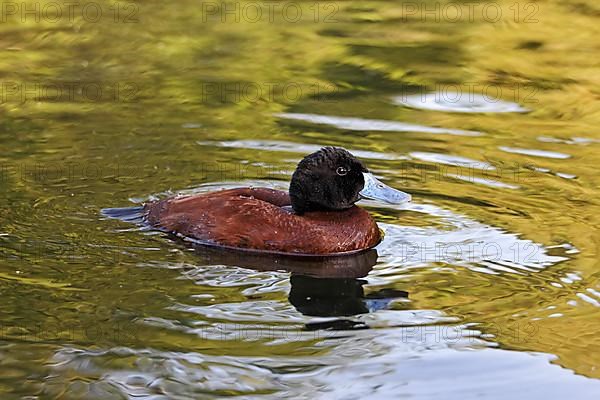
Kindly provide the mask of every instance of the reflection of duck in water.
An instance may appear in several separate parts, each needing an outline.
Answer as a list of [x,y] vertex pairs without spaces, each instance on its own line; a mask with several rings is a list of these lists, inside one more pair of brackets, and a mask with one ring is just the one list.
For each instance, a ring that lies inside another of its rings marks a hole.
[[[292,275],[290,279],[291,287],[288,299],[295,308],[304,315],[325,317],[332,316],[350,316],[372,312],[382,309],[387,309],[390,303],[395,299],[408,297],[408,292],[391,289],[385,289],[370,293],[365,296],[363,286],[367,281],[363,279],[345,278],[320,278],[298,275]],[[333,322],[331,327],[335,327],[341,321],[329,321],[324,323],[310,324],[315,328],[326,328]]]
[[[210,264],[231,265],[263,271],[274,270],[283,270],[291,272],[290,280],[291,286],[288,298],[291,304],[301,313],[308,316],[331,317],[344,317],[367,313],[387,308],[393,300],[408,297],[408,292],[391,289],[384,289],[365,295],[363,285],[368,282],[363,279],[377,262],[377,251],[373,249],[352,255],[331,257],[276,255],[258,254],[235,251],[224,251],[215,247],[195,246],[196,252],[203,261]],[[307,329],[353,329],[367,327],[361,323],[344,319],[308,324]]]
[[260,271],[287,271],[294,275],[308,276],[317,279],[329,278],[336,279],[351,279],[365,277],[376,263],[378,258],[377,251],[373,249],[343,256],[313,256],[286,254],[257,253],[235,250],[227,250],[217,247],[207,246],[184,242],[186,245],[191,245],[202,262],[211,265],[226,265],[252,269]]
[[[378,181],[357,158],[342,148],[327,147],[305,157],[298,165],[291,179],[289,193],[265,188],[240,188],[186,196],[178,196],[150,203],[136,209],[137,213],[154,228],[208,245],[259,252],[314,255],[341,255],[365,250],[374,247],[382,238],[376,223],[367,211],[354,205],[362,198],[370,198],[396,204],[410,201],[410,196]],[[126,209],[104,209],[104,215],[123,219]]]

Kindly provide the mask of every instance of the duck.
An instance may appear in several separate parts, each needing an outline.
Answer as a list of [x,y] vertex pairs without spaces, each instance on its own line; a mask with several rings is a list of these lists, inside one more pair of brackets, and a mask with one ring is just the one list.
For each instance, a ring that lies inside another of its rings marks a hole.
[[330,256],[351,254],[374,248],[382,239],[382,234],[376,222],[369,212],[354,203],[366,198],[393,204],[401,204],[412,200],[410,195],[380,182],[359,159],[341,147],[324,147],[300,160],[292,176],[288,191],[259,187],[243,187],[190,195],[180,195],[143,204],[143,219],[153,228],[206,245],[253,252],[310,256]]

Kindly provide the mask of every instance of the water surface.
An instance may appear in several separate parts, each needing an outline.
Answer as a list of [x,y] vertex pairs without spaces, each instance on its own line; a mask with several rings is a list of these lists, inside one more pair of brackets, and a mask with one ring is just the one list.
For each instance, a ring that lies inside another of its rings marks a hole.
[[[0,398],[183,399],[241,395],[251,398],[386,398],[408,396],[419,399],[593,398],[600,394],[600,266],[598,261],[600,113],[598,105],[600,10],[593,0],[518,3],[518,16],[509,1],[493,2],[503,13],[496,22],[476,8],[474,18],[424,17],[422,9],[451,4],[426,2],[413,11],[398,1],[299,2],[302,18],[276,12],[271,20],[265,5],[261,21],[241,14],[249,2],[227,3],[240,15],[225,17],[220,7],[185,0],[175,3],[152,1],[133,3],[98,3],[104,12],[97,22],[77,11],[72,19],[7,15],[0,25],[0,70],[2,74],[0,180],[0,289],[1,293]],[[399,207],[363,202],[386,233],[372,265],[361,264],[348,276],[312,274],[242,257],[214,255],[127,222],[103,218],[101,208],[131,206],[173,193],[192,193],[242,185],[260,185],[284,189],[299,158],[325,145],[343,146],[357,154],[382,181],[413,194],[413,203]]]

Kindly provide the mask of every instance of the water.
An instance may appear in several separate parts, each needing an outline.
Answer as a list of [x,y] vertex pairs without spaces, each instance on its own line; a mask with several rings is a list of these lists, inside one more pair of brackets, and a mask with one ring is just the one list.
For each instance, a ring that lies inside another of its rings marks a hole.
[[[459,399],[554,398],[588,399],[600,395],[600,280],[598,259],[600,114],[597,99],[600,8],[591,0],[518,3],[501,1],[475,7],[471,19],[462,3],[319,2],[277,3],[271,14],[265,3],[228,3],[234,14],[225,14],[222,3],[182,1],[175,4],[151,0],[141,3],[117,2],[82,3],[60,17],[45,3],[39,3],[39,17],[4,8],[0,25],[2,58],[0,185],[0,287],[1,293],[0,398],[185,399],[240,395],[246,398],[383,398],[398,397]],[[363,202],[386,233],[375,256],[344,269],[332,265],[284,263],[199,250],[131,223],[103,218],[101,208],[125,207],[178,192],[191,193],[252,184],[284,189],[299,158],[323,145],[343,146],[354,152],[386,183],[413,194],[413,202],[399,207]],[[252,7],[259,5],[263,17],[257,21]],[[451,4],[464,12],[457,20]]]

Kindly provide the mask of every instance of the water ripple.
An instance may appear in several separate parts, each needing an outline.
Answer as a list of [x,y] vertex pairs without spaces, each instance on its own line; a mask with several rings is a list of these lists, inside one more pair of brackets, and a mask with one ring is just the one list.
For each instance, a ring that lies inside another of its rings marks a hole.
[[506,152],[510,153],[540,157],[558,159],[566,159],[571,157],[571,155],[563,153],[533,149],[518,148],[505,146],[500,146],[499,149]]
[[543,136],[539,136],[537,139],[538,141],[546,143],[557,143],[573,145],[587,145],[593,143],[600,143],[600,140],[593,139],[589,138],[577,137],[573,137],[570,139],[562,139],[553,137]]
[[496,188],[517,189],[521,186],[509,184],[502,182],[486,178],[482,178],[471,176],[466,176],[455,174],[447,174],[447,176],[451,177],[467,182],[480,184]]
[[538,271],[567,259],[566,257],[550,255],[547,246],[521,238],[516,234],[506,232],[499,228],[484,224],[453,212],[436,206],[412,203],[405,206],[404,209],[439,217],[443,228],[404,226],[380,223],[385,232],[385,239],[377,248],[381,259],[385,264],[385,268],[391,269],[421,267],[435,263],[443,263],[462,266],[478,272],[497,274],[502,272],[519,273],[528,273]]
[[481,169],[486,170],[495,170],[496,168],[492,165],[486,162],[479,161],[464,157],[445,154],[428,152],[411,152],[409,155],[414,158],[427,162],[458,166]]
[[[269,140],[235,140],[233,141],[199,141],[198,144],[204,146],[215,146],[232,148],[253,149],[267,151],[271,151],[288,152],[306,154],[315,152],[322,148],[322,145],[297,143],[292,142]],[[390,153],[386,153],[351,149],[346,149],[358,157],[367,159],[390,160],[406,160],[407,157]]]
[[395,104],[417,109],[446,112],[467,113],[509,113],[513,112],[522,113],[530,111],[515,103],[500,100],[500,99],[473,93],[449,92],[433,92],[425,94],[405,95],[394,97],[393,101]]
[[383,120],[369,119],[346,117],[332,116],[313,114],[291,113],[279,113],[274,116],[281,118],[293,120],[297,120],[312,123],[333,126],[339,129],[343,129],[359,131],[376,131],[399,132],[415,132],[435,134],[444,134],[464,136],[480,136],[484,134],[480,132],[456,129],[440,128],[400,122]]

